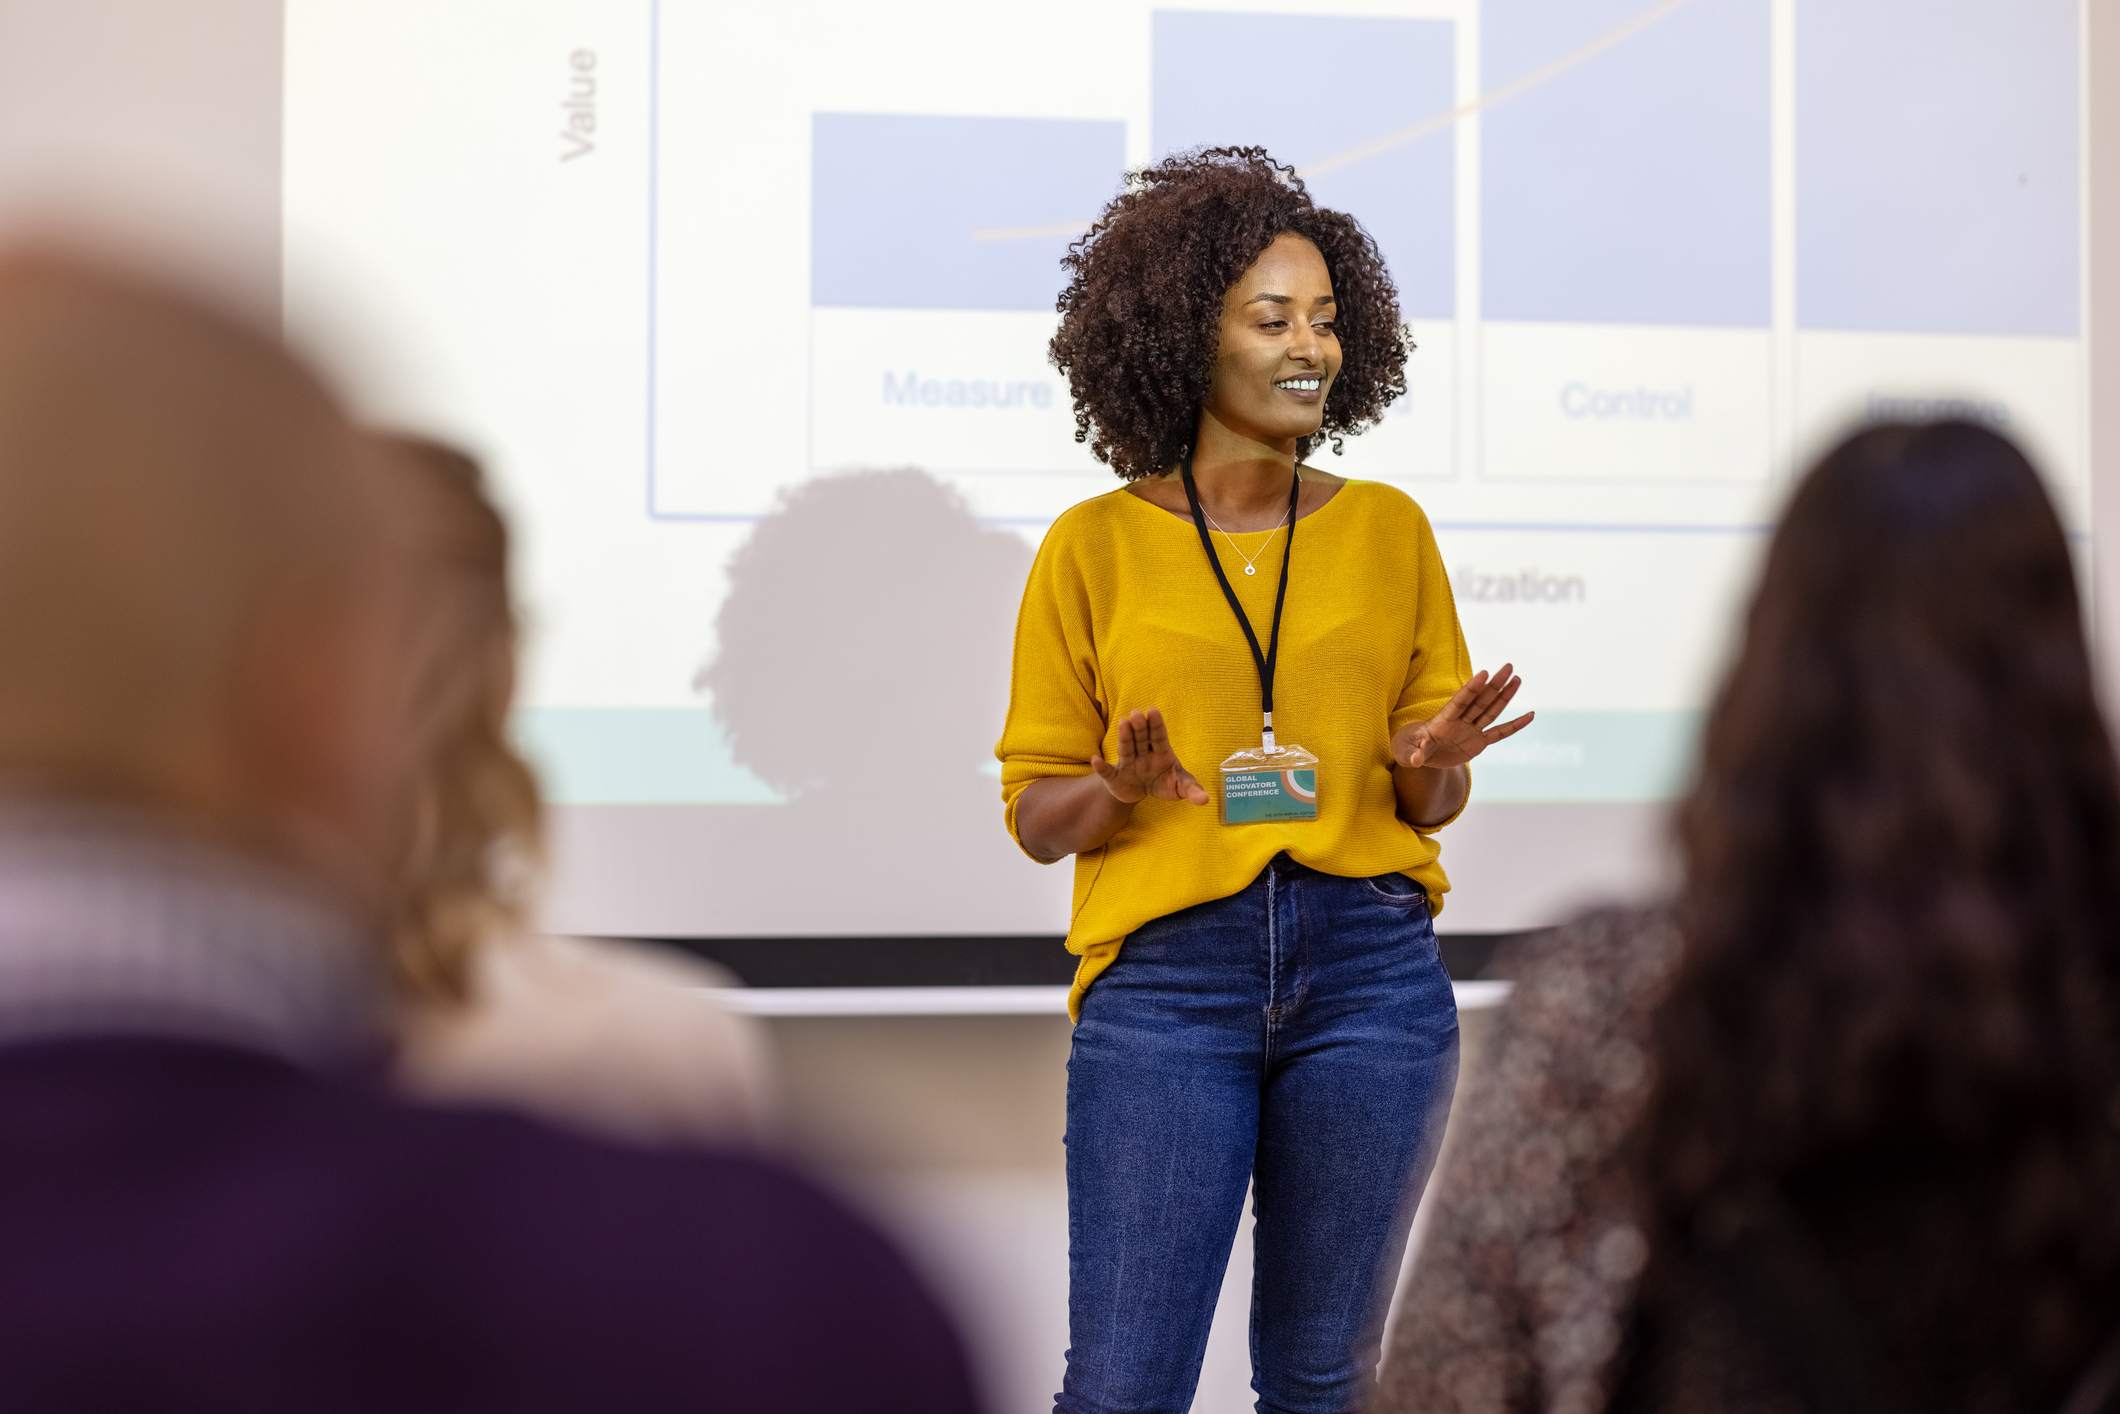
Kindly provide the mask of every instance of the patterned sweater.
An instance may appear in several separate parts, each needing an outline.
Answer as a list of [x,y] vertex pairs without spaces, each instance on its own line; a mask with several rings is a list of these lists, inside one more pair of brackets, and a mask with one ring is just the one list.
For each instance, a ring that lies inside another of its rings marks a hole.
[[1679,934],[1662,913],[1608,910],[1530,941],[1508,968],[1521,980],[1497,1023],[1490,1067],[1461,1105],[1463,1127],[1434,1191],[1435,1212],[1389,1344],[1369,1414],[1495,1414],[1496,1410],[1594,1414],[1605,1407],[1635,1290],[1649,1254],[1621,1144],[1650,1093],[1649,1023],[1680,953]]

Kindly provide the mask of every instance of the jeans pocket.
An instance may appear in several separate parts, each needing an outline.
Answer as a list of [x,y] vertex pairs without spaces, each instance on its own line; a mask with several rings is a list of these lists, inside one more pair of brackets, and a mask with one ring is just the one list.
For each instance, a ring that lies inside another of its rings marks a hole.
[[1401,873],[1390,873],[1361,880],[1363,886],[1375,900],[1394,908],[1411,909],[1417,906],[1426,907],[1426,893],[1422,886]]

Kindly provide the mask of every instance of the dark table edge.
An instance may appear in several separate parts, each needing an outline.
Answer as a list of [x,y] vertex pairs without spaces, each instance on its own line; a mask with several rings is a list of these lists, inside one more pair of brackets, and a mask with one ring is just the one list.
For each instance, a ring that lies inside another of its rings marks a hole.
[[[671,949],[721,965],[751,987],[907,987],[1064,985],[1072,980],[1077,959],[1065,950],[1062,934],[1014,934],[1010,935],[696,936],[631,937],[622,940]],[[1488,980],[1500,975],[1492,970],[1497,949],[1515,933],[1445,932],[1437,935],[1443,960],[1453,981]]]

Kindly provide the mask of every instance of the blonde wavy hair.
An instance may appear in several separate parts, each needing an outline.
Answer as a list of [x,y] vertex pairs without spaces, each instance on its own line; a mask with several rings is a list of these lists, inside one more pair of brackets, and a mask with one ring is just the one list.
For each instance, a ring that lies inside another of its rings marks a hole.
[[456,448],[415,435],[376,434],[380,447],[411,484],[413,566],[420,613],[412,717],[423,761],[388,958],[395,983],[410,1002],[450,1006],[468,1000],[475,956],[492,940],[525,925],[543,850],[543,807],[536,776],[512,743],[507,724],[515,687],[519,621],[509,588],[510,539],[476,460]]

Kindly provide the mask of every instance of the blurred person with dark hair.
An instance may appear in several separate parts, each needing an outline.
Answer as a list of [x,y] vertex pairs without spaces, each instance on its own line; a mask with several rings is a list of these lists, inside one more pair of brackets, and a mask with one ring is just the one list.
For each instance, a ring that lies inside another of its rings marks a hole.
[[508,718],[516,683],[518,625],[509,583],[510,537],[476,462],[457,448],[413,436],[377,436],[410,525],[409,566],[419,618],[414,644],[413,729],[420,756],[413,823],[390,953],[400,1001],[400,1073],[413,1090],[436,1099],[506,1102],[567,1123],[638,1141],[755,1142],[764,1136],[768,1105],[765,1045],[756,1022],[721,1007],[708,988],[733,982],[723,970],[637,945],[532,934],[532,894],[543,856],[543,804],[535,776],[509,739]]
[[957,1344],[935,1305],[879,1237],[807,1184],[757,1159],[607,1146],[503,1114],[408,1106],[382,1084],[384,926],[408,841],[417,760],[409,728],[405,552],[369,453],[326,391],[268,339],[176,294],[57,255],[0,255],[0,679],[0,1401],[10,1410],[538,1410],[542,1409],[965,1410],[973,1405]]
[[1967,1414],[2093,1414],[2120,1390],[2120,786],[2097,701],[2066,538],[2035,471],[2008,440],[1971,423],[1873,426],[1828,454],[1799,489],[1772,544],[1739,657],[1710,714],[1700,776],[1680,819],[1686,882],[1673,912],[1598,914],[1529,946],[1497,1034],[1486,1083],[1471,1095],[1373,1407],[1375,1411],[1963,1411]]

